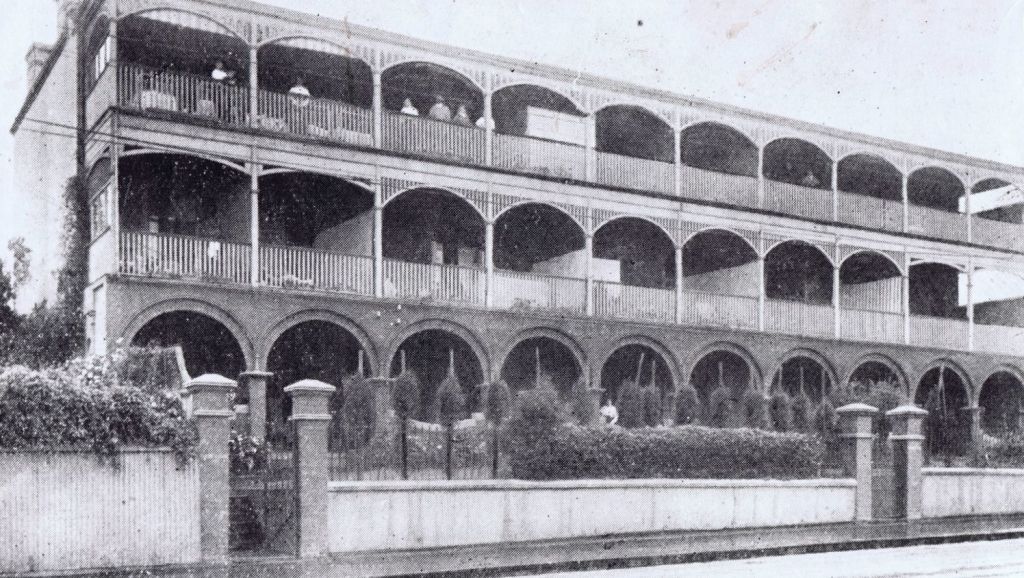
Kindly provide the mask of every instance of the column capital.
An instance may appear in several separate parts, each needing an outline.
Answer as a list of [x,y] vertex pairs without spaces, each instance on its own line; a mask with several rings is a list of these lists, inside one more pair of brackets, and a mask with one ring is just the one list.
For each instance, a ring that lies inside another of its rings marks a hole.
[[231,395],[237,390],[237,384],[234,380],[215,374],[206,374],[190,380],[185,387],[185,392],[191,399],[192,416],[201,417],[225,417],[229,418],[234,415],[231,405]]
[[308,379],[297,382],[284,388],[284,392],[291,396],[293,404],[292,415],[289,420],[296,421],[329,421],[331,417],[328,409],[330,396],[335,393],[337,388],[331,385],[315,380]]
[[851,417],[866,416],[873,416],[879,412],[877,408],[863,403],[855,402],[840,407],[835,410],[838,415],[847,415]]

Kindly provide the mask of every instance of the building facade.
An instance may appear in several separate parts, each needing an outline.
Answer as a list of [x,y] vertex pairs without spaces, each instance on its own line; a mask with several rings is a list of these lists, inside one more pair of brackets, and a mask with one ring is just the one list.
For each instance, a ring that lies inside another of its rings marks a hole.
[[[54,199],[56,183],[80,171],[89,186],[92,228],[87,303],[90,345],[98,353],[129,344],[181,343],[192,374],[211,371],[267,384],[267,417],[273,429],[288,411],[281,387],[308,376],[335,383],[354,371],[384,377],[412,365],[430,394],[452,365],[466,390],[499,377],[520,389],[548,377],[561,387],[581,379],[613,393],[625,378],[656,383],[670,406],[673,391],[688,383],[704,393],[719,385],[809,392],[813,397],[849,381],[894,381],[919,403],[941,383],[949,407],[971,431],[1016,429],[1024,383],[1024,240],[1019,189],[1024,169],[773,116],[564,70],[436,44],[241,0],[98,0],[61,3],[69,21],[64,37],[35,61],[37,78],[14,129],[26,171],[48,177],[22,180],[34,199]],[[65,158],[44,160],[43,151],[60,150]]]

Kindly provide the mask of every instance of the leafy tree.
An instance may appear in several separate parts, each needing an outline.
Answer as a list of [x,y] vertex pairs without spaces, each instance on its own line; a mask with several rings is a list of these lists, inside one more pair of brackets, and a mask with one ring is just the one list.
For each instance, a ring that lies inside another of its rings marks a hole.
[[0,261],[0,365],[8,362],[15,339],[15,333],[20,323],[20,317],[13,308],[15,295],[11,278],[4,269],[3,261]]
[[12,271],[13,281],[13,287],[15,291],[25,285],[31,277],[31,254],[32,250],[27,246],[24,237],[17,237],[9,240],[7,246],[12,255],[13,261]]
[[786,432],[793,429],[793,420],[792,403],[788,394],[784,391],[778,390],[771,396],[769,404],[769,411],[771,419],[771,424],[773,429],[780,432]]
[[504,379],[491,383],[486,387],[484,405],[485,415],[492,427],[492,476],[497,477],[500,442],[500,433],[502,424],[509,416],[513,400],[511,391]]
[[768,401],[762,393],[753,389],[746,390],[742,399],[743,409],[744,424],[747,428],[766,430],[770,429],[770,418]]

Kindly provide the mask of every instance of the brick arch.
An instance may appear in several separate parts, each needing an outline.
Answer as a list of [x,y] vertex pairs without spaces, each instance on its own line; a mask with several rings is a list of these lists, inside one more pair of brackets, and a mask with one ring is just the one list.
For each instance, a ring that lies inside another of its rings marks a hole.
[[705,345],[691,354],[686,363],[685,383],[689,383],[690,378],[697,364],[707,355],[719,351],[734,353],[745,361],[751,374],[751,380],[756,388],[762,391],[766,389],[763,372],[755,357],[744,347],[729,341],[716,341]]
[[389,372],[392,363],[404,341],[415,334],[429,330],[438,330],[450,333],[465,341],[474,353],[481,367],[484,380],[488,381],[494,378],[494,374],[490,356],[486,347],[483,342],[473,331],[458,323],[438,318],[428,318],[414,323],[405,327],[398,335],[391,339],[384,350],[385,356],[381,358],[381,368],[385,373]]
[[631,334],[617,340],[601,354],[599,358],[595,357],[595,364],[600,358],[600,364],[594,367],[594,372],[599,380],[604,367],[615,353],[622,348],[632,345],[637,345],[650,348],[661,356],[667,365],[673,381],[673,391],[678,389],[688,381],[688,375],[685,380],[680,373],[678,360],[671,350],[657,339],[641,334]]
[[907,373],[901,365],[889,356],[878,353],[867,353],[858,358],[855,362],[850,365],[849,370],[845,373],[845,377],[842,385],[848,385],[854,374],[861,366],[867,363],[872,362],[878,363],[887,367],[896,375],[901,389],[905,394],[910,395],[911,388]]
[[767,384],[771,388],[771,382],[774,382],[775,375],[781,371],[784,364],[789,361],[795,358],[802,357],[813,360],[821,366],[830,380],[832,389],[844,385],[839,382],[838,374],[833,363],[826,357],[818,351],[808,348],[800,348],[795,348],[782,355],[774,365],[774,369],[769,379],[772,381]]
[[500,357],[495,357],[494,373],[499,377],[509,356],[518,344],[526,340],[543,337],[551,339],[565,346],[571,351],[579,365],[581,373],[585,376],[589,372],[588,359],[586,352],[572,336],[560,330],[543,326],[539,326],[521,330],[505,341],[500,352]]
[[351,319],[332,311],[321,309],[303,310],[288,316],[275,323],[263,338],[260,349],[260,360],[261,366],[266,368],[270,353],[275,344],[285,332],[305,322],[319,321],[335,325],[349,333],[360,343],[370,367],[370,374],[374,376],[380,376],[382,366],[377,355],[378,349],[369,335],[361,326]]
[[247,370],[256,370],[260,368],[258,364],[254,346],[242,324],[226,311],[210,303],[196,299],[169,299],[151,305],[134,316],[119,336],[119,341],[129,343],[142,329],[148,323],[161,315],[170,313],[181,312],[195,313],[207,316],[222,324],[233,336],[242,352]]
[[1017,379],[1024,389],[1024,371],[1016,366],[1006,363],[1001,363],[987,370],[983,374],[985,379],[979,380],[976,395],[971,398],[974,405],[979,405],[981,392],[986,382],[998,373],[1006,373]]
[[929,371],[942,367],[949,369],[955,373],[961,380],[967,390],[967,396],[972,404],[976,403],[978,396],[978,388],[975,386],[968,373],[961,365],[948,358],[939,358],[928,363],[916,377],[910,393],[910,402],[914,403],[917,397],[922,379]]

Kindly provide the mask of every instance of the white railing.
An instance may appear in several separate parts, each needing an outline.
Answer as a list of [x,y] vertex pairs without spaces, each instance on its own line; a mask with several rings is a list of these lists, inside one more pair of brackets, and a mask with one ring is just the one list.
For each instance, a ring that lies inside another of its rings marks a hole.
[[674,193],[675,169],[674,164],[660,161],[626,156],[598,151],[596,157],[597,181],[603,184],[640,190],[668,193]]
[[902,343],[904,339],[904,317],[902,313],[853,309],[841,309],[840,325],[841,337],[848,340],[877,342]]
[[813,337],[834,337],[835,316],[834,308],[828,305],[809,304],[801,302],[775,299],[767,299],[765,306],[765,331],[780,333]]
[[261,283],[269,286],[296,289],[319,290],[367,295],[373,295],[373,257],[349,255],[301,247],[260,246]]
[[756,177],[736,175],[700,169],[684,165],[680,167],[681,175],[681,195],[688,198],[704,200],[748,207],[758,207],[758,186]]
[[976,323],[974,327],[974,342],[975,350],[993,353],[1024,357],[1024,328],[992,325],[984,325]]
[[121,105],[142,110],[155,110],[182,113],[242,125],[248,123],[249,93],[247,86],[232,85],[196,75],[129,64],[121,67],[119,77]]
[[758,329],[758,298],[751,296],[742,296],[718,294],[693,291],[684,291],[682,307],[682,318],[684,323],[702,326],[726,327],[732,329]]
[[968,343],[968,324],[966,320],[913,315],[910,318],[910,331],[911,343],[915,345],[945,349],[960,350],[966,350]]
[[176,235],[135,232],[122,232],[119,250],[119,272],[128,275],[170,278],[181,278],[224,283],[251,283],[251,249],[249,245],[208,239]]
[[765,179],[765,209],[774,211],[819,220],[832,220],[833,215],[832,206],[832,191]]
[[372,110],[358,107],[344,102],[319,98],[300,98],[285,94],[263,90],[258,93],[258,114],[256,118],[256,127],[271,130],[365,146],[372,146],[373,120]]
[[485,159],[485,130],[476,127],[459,125],[447,122],[383,111],[382,115],[383,148],[394,151],[445,159],[470,164],[483,164]]
[[586,280],[503,270],[495,270],[493,282],[494,295],[492,303],[493,307],[501,309],[538,309],[555,310],[579,314],[585,313],[586,305]]
[[615,283],[594,282],[594,314],[600,317],[662,322],[675,322],[675,290],[634,286]]
[[495,133],[494,138],[494,165],[504,169],[533,173],[549,176],[584,180],[586,176],[586,149],[581,146],[549,140],[520,136],[506,135]]
[[455,302],[476,305],[484,305],[485,275],[484,270],[446,265],[438,265],[415,263],[390,259],[384,259],[384,297],[407,298],[429,301]]
[[938,209],[910,204],[909,209],[909,232],[916,234],[951,240],[967,241],[967,224],[964,214],[951,212]]
[[1017,223],[1012,223],[994,220],[978,216],[972,216],[972,241],[979,244],[1010,249],[1018,251],[1024,251],[1024,225]]
[[838,196],[838,221],[869,228],[900,232],[903,230],[903,202],[839,191]]

